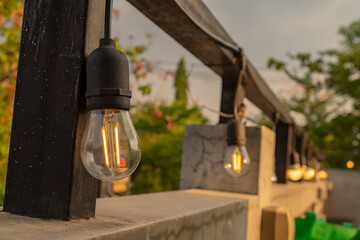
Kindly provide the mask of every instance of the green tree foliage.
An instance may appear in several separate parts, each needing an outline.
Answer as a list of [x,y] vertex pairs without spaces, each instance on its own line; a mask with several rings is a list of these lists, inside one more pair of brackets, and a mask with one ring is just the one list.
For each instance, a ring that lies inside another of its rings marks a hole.
[[[269,66],[283,71],[292,79],[297,82],[302,90],[302,93],[294,95],[283,101],[288,105],[290,109],[304,116],[306,123],[304,127],[307,132],[317,145],[323,148],[326,158],[328,167],[345,168],[345,164],[348,159],[352,159],[355,163],[355,168],[360,169],[360,69],[360,20],[340,28],[339,33],[343,39],[341,48],[328,50],[319,52],[315,57],[308,53],[299,53],[295,55],[288,55],[291,60],[299,65],[295,70],[290,70],[289,64],[273,59],[268,60]],[[352,103],[352,111],[348,112],[342,112],[341,105]]]
[[164,191],[175,190],[179,188],[182,150],[182,145],[185,129],[185,125],[190,123],[197,124],[205,123],[206,119],[202,115],[198,109],[194,107],[190,108],[186,108],[186,71],[184,61],[182,58],[179,63],[174,85],[177,93],[182,93],[175,97],[173,104],[169,106],[162,104],[158,106],[151,103],[146,104],[140,107],[133,116],[134,123],[141,140],[142,146],[142,156],[140,165],[133,175],[133,184],[132,193],[143,193]]
[[[130,63],[131,72],[135,78],[136,82],[132,83],[132,88],[136,88],[144,95],[149,95],[151,92],[151,84],[144,82],[145,81],[149,73],[153,71],[151,62],[145,59],[146,58],[141,58],[142,54],[147,51],[148,47],[150,47],[152,43],[152,34],[146,34],[147,43],[133,46],[129,46],[125,47],[118,43],[120,42],[115,37],[116,44],[116,48],[125,53],[129,57]],[[134,38],[133,36],[130,38]]]
[[178,64],[177,70],[176,72],[174,86],[176,90],[175,97],[175,103],[184,108],[186,107],[187,101],[187,95],[186,91],[187,87],[187,75],[186,71],[184,58],[181,58]]
[[18,56],[20,44],[20,37],[22,18],[23,1],[19,0],[7,0],[5,1],[0,1],[0,81],[0,205],[2,205],[4,196],[7,162],[9,148],[13,106],[15,85],[17,70]]

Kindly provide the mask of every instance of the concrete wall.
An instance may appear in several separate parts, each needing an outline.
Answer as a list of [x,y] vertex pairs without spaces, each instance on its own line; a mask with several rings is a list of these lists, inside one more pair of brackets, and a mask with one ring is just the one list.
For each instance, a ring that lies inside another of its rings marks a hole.
[[270,179],[274,168],[275,133],[266,127],[246,127],[247,143],[247,148],[251,161],[249,173],[241,177],[235,178],[231,176],[225,171],[223,161],[227,145],[226,139],[227,137],[227,124],[213,125],[187,125],[184,137],[182,162],[180,188],[183,189],[190,189],[195,188],[224,191],[252,194],[258,194],[263,188],[271,183]]
[[328,171],[329,179],[333,184],[333,189],[329,193],[328,199],[325,203],[325,214],[329,221],[335,222],[339,223],[345,221],[352,222],[355,227],[360,227],[360,171],[350,170],[330,169]]
[[317,180],[305,182],[279,184],[271,182],[271,176],[274,171],[275,159],[275,133],[271,130],[265,127],[246,127],[247,140],[247,147],[251,160],[251,166],[248,174],[241,177],[235,178],[226,173],[223,167],[223,159],[225,154],[226,144],[226,124],[220,124],[215,126],[199,125],[187,125],[184,138],[184,142],[182,163],[180,188],[185,189],[198,188],[203,189],[241,193],[246,196],[256,196],[257,202],[251,210],[249,208],[248,224],[252,226],[251,236],[246,239],[260,239],[260,230],[262,210],[269,207],[286,208],[293,217],[300,217],[304,215],[305,211],[313,211],[319,216],[323,215],[324,201],[327,197],[327,182]]

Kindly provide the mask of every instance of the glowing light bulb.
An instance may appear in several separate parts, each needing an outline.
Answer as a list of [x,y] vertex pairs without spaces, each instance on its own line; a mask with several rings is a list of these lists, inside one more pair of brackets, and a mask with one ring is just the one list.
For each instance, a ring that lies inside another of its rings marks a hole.
[[115,41],[109,38],[104,38],[100,40],[100,46],[90,54],[86,61],[87,90],[85,94],[86,98],[86,108],[88,112],[85,131],[82,140],[80,152],[83,164],[88,172],[94,177],[103,181],[115,181],[123,179],[131,175],[135,170],[139,163],[141,155],[141,148],[139,138],[131,120],[129,114],[131,93],[129,83],[129,63],[126,55],[115,48]]
[[354,168],[354,162],[352,160],[348,160],[346,164],[346,166],[349,170],[350,169]]
[[326,171],[325,170],[321,170],[321,172],[320,170],[318,174],[320,179],[322,180],[326,180],[328,177],[328,175]]
[[307,170],[307,165],[303,164],[305,165],[302,165],[301,167],[303,174],[304,175]]
[[303,177],[304,175],[304,171],[302,167],[300,167],[300,164],[292,164],[290,168],[288,169],[287,169],[286,173],[289,180],[296,182],[300,181]]
[[135,170],[139,163],[141,155],[141,145],[136,131],[130,118],[129,112],[124,110],[110,109],[104,109],[100,110],[93,110],[88,113],[88,117],[85,132],[83,136],[81,148],[81,157],[84,165],[88,172],[94,177],[100,180],[107,181],[116,181],[130,176]]
[[245,175],[249,171],[250,165],[250,158],[246,148],[246,136],[245,119],[235,119],[228,122],[227,128],[227,143],[228,147],[226,149],[225,157],[223,161],[225,170],[233,177],[239,177]]
[[304,180],[310,180],[314,178],[316,174],[316,172],[314,168],[310,167],[308,167],[304,175]]
[[246,147],[241,145],[240,146],[236,145],[230,145],[232,146],[228,146],[226,152],[224,162],[224,167],[227,172],[232,176],[237,177],[245,175],[249,170],[250,166],[250,160]]

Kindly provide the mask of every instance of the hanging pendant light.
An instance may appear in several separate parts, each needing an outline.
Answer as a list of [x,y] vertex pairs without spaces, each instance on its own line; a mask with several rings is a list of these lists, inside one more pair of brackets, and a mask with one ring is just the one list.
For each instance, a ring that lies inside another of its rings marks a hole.
[[115,48],[115,41],[109,38],[110,32],[111,0],[106,0],[105,38],[100,40],[100,46],[91,53],[86,62],[86,69],[87,85],[86,96],[87,120],[81,146],[81,157],[83,164],[88,172],[94,177],[100,180],[107,181],[116,181],[130,176],[135,170],[140,162],[141,152],[141,146],[140,141],[129,114],[131,93],[129,89],[129,63],[125,54]]

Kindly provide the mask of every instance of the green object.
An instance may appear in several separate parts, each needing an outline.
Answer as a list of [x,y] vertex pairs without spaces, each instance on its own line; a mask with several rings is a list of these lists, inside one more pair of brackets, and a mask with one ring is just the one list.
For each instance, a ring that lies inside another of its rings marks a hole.
[[174,84],[175,90],[175,103],[185,109],[186,108],[187,100],[187,95],[186,90],[188,86],[187,81],[187,73],[185,65],[185,61],[183,57],[182,57],[179,62],[177,67]]
[[325,219],[323,218],[316,219],[316,215],[312,212],[306,212],[304,219],[300,218],[295,218],[296,231],[295,234],[295,240],[360,240],[360,231],[354,228],[353,224],[344,222],[342,226],[333,224],[327,223]]

